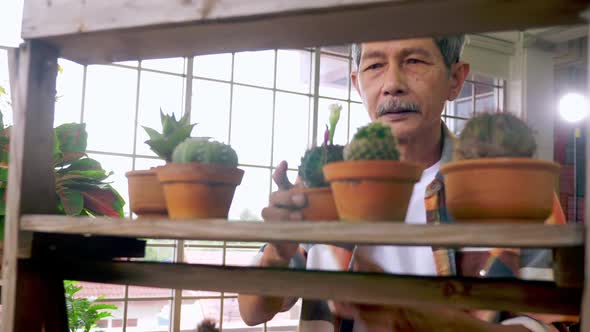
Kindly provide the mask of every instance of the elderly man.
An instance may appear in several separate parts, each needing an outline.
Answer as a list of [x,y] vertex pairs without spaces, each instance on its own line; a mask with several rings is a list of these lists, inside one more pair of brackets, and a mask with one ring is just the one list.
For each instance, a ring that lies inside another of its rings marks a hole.
[[[420,180],[414,187],[406,218],[407,223],[446,222],[451,221],[444,208],[444,182],[439,172],[440,166],[452,158],[453,137],[441,119],[445,101],[456,99],[470,70],[470,65],[460,60],[464,39],[463,35],[443,38],[425,38],[365,43],[353,46],[354,70],[351,74],[352,83],[360,95],[372,121],[379,121],[389,126],[398,139],[401,159],[421,164],[425,169]],[[377,307],[336,305],[328,306],[326,302],[304,300],[299,331],[364,331],[368,330],[391,331],[549,331],[551,327],[529,317],[504,317],[433,307]],[[375,270],[389,273],[419,275],[462,275],[495,276],[518,275],[519,256],[516,252],[499,250],[476,251],[465,249],[459,252],[428,247],[376,246],[360,246],[355,248],[352,266],[358,270]],[[345,249],[322,245],[311,246],[269,243],[262,248],[255,264],[265,267],[290,267],[325,269],[346,269],[350,258]],[[300,194],[292,194],[286,190],[292,186],[286,176],[287,163],[281,162],[273,176],[280,190],[271,194],[269,206],[262,211],[263,219],[270,221],[296,222],[302,219],[301,207],[305,206],[306,198]],[[241,294],[239,298],[240,312],[246,324],[254,325],[268,321],[277,313],[289,309],[297,300]],[[350,320],[340,321],[331,316],[334,312]]]

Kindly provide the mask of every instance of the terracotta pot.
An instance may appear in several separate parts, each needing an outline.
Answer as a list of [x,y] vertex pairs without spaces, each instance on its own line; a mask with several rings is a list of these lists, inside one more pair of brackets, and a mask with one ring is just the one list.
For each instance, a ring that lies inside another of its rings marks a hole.
[[302,193],[306,195],[307,203],[306,207],[302,211],[304,220],[313,221],[337,221],[339,218],[334,201],[331,187],[313,188],[308,188],[296,187],[290,190],[294,192]]
[[509,222],[521,221],[542,223],[551,215],[555,185],[559,175],[560,165],[556,163],[528,158],[483,158],[451,162],[441,167],[441,172],[445,178],[445,187],[446,205],[450,214],[458,221],[468,221],[483,222],[487,221],[498,222],[505,220]]
[[162,217],[166,218],[168,216],[166,204],[161,185],[157,177],[157,168],[153,168],[149,170],[142,170],[130,171],[125,174],[128,180],[129,202],[131,211],[141,217]]
[[158,177],[162,185],[170,219],[194,219],[227,218],[236,188],[241,182],[244,173],[241,169],[195,162],[193,163],[170,163],[158,169]]
[[366,161],[347,161],[331,163],[325,166],[323,170],[326,178],[331,184],[338,213],[341,220],[353,222],[372,221],[389,221],[404,222],[414,184],[420,179],[423,168],[416,164],[397,161],[370,160]]

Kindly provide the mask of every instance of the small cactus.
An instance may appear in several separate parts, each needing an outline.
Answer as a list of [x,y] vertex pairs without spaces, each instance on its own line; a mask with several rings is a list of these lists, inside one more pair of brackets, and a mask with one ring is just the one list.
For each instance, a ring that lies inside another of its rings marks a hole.
[[327,125],[324,135],[324,141],[322,145],[308,149],[302,158],[298,171],[298,175],[302,178],[304,186],[310,188],[327,187],[329,184],[325,179],[323,172],[323,166],[328,163],[339,161],[343,160],[343,153],[344,145],[333,145],[333,139],[337,123],[338,123],[342,107],[336,103],[329,106],[331,110],[329,121],[329,128]]
[[537,147],[533,133],[526,123],[514,115],[503,112],[501,113],[482,113],[468,120],[464,128],[459,136],[458,146],[456,150],[456,159],[496,158],[501,157],[520,157],[531,158],[535,153]]
[[388,126],[378,122],[375,122],[359,128],[351,141],[344,149],[344,159],[348,161],[355,160],[399,160],[399,152],[397,148],[397,141],[391,132],[391,128]]
[[170,115],[164,114],[160,108],[162,129],[162,133],[160,133],[154,129],[143,126],[150,139],[145,142],[157,156],[169,163],[172,159],[172,154],[176,146],[190,136],[195,124],[190,124],[188,114],[185,114],[181,119],[177,121],[174,114]]
[[172,161],[176,163],[181,163],[198,162],[202,163],[223,165],[229,167],[237,167],[238,163],[238,157],[236,151],[229,145],[220,142],[208,140],[210,138],[193,137],[195,138],[188,138],[177,146],[174,151],[172,157]]

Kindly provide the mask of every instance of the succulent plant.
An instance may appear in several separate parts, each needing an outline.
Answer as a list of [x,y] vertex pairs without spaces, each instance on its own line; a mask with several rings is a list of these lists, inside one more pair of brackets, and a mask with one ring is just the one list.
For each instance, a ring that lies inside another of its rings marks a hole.
[[331,104],[330,109],[329,128],[327,124],[324,134],[324,141],[322,145],[308,149],[302,158],[298,171],[298,175],[302,178],[304,186],[311,188],[324,187],[330,184],[325,180],[323,172],[323,166],[328,163],[339,161],[343,160],[343,152],[344,146],[332,144],[336,127],[339,120],[342,107],[337,104]]
[[168,162],[172,161],[172,154],[177,145],[189,138],[195,124],[190,124],[188,114],[185,114],[181,119],[177,121],[174,113],[171,115],[164,114],[160,108],[162,130],[162,134],[151,128],[143,126],[150,139],[144,142],[151,148],[151,150],[162,159]]
[[214,141],[204,137],[193,137],[187,139],[178,145],[174,150],[172,157],[172,161],[176,163],[182,163],[197,162],[209,164],[217,164],[229,167],[237,167],[238,163],[238,157],[236,151],[229,145],[220,142]]
[[456,150],[456,159],[463,159],[486,158],[509,157],[522,157],[529,158],[534,156],[537,147],[533,132],[524,121],[509,113],[501,112],[503,113],[482,113],[468,120],[459,137],[458,146]]
[[391,132],[391,128],[388,126],[378,122],[374,122],[365,126],[360,127],[349,144],[344,149],[344,159],[348,161],[353,160],[399,160],[399,152],[397,148],[397,142],[395,137]]

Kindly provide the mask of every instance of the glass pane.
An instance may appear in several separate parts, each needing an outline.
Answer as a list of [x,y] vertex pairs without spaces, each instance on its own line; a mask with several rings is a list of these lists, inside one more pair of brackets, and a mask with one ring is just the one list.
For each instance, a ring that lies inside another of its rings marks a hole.
[[326,46],[321,48],[322,53],[323,52],[327,52],[337,54],[344,56],[350,56],[350,45],[338,45],[336,46]]
[[229,220],[262,220],[261,215],[261,211],[268,203],[270,183],[270,178],[271,174],[269,169],[246,167],[241,167],[245,172],[242,182],[237,188],[229,213]]
[[[495,79],[491,77],[479,74],[474,74],[473,76],[473,80],[487,85],[496,85]],[[476,90],[477,92],[477,88],[476,86]]]
[[181,58],[169,58],[159,59],[143,60],[141,64],[143,68],[151,69],[173,73],[184,74],[185,62],[185,58],[179,57]]
[[121,285],[87,282],[78,282],[78,286],[83,288],[77,293],[76,292],[76,297],[87,298],[104,296],[107,299],[115,298],[119,299],[124,298],[125,294],[125,286]]
[[299,321],[301,309],[301,300],[298,300],[293,307],[289,310],[285,312],[281,312],[276,315],[272,320],[267,323],[267,327],[266,331],[291,331],[296,330],[299,324]]
[[365,108],[362,104],[352,103],[350,105],[350,115],[349,136],[348,140],[350,141],[359,128],[368,124],[371,122],[369,115]]
[[83,75],[84,67],[76,63],[62,59],[58,59],[58,63],[61,67],[63,71],[57,75],[56,86],[57,91],[56,96],[54,126],[58,126],[65,123],[80,122],[82,99]]
[[125,175],[126,172],[132,169],[132,158],[128,157],[114,156],[98,154],[88,154],[88,156],[100,162],[102,166],[107,172],[111,171],[114,173],[106,180],[113,183],[109,184],[117,191],[126,203],[123,209],[126,216],[129,216],[129,206],[127,203],[129,200],[127,179]]
[[2,114],[5,125],[10,125],[13,123],[12,110],[10,102],[10,94],[9,77],[8,68],[7,51],[0,49],[0,86],[5,90],[6,94],[1,96],[0,97],[0,110]]
[[342,109],[339,121],[336,127],[334,138],[334,144],[341,144],[343,145],[347,143],[348,120],[347,107],[346,103],[341,103],[343,102],[328,99],[320,98],[319,100],[318,121],[317,144],[318,146],[323,144],[325,129],[326,131],[326,125],[329,124],[330,109],[329,106],[334,103],[342,105]]
[[493,86],[478,84],[477,82],[475,85],[475,92],[477,96],[483,95],[487,95],[493,93],[494,89],[494,87]]
[[167,247],[150,246],[146,246],[145,255],[143,260],[147,261],[156,262],[173,262],[174,258],[175,248],[166,246]]
[[349,60],[347,59],[329,55],[322,55],[320,62],[320,87],[319,92],[320,96],[347,99],[348,97],[349,71]]
[[471,99],[467,100],[454,103],[454,111],[451,107],[449,114],[455,116],[465,118],[469,118],[472,116],[473,112],[473,104]]
[[129,298],[154,298],[172,297],[172,289],[159,288],[145,287],[133,286],[129,286],[128,295]]
[[192,123],[197,123],[193,132],[195,136],[204,136],[211,137],[218,141],[227,143],[228,139],[229,123],[230,95],[230,84],[196,79],[193,82],[192,107],[191,113]]
[[161,124],[160,109],[166,114],[175,114],[177,121],[182,115],[184,101],[183,103],[184,78],[171,75],[142,71],[141,76],[139,102],[136,154],[155,156],[147,144],[143,143],[149,138],[142,126],[150,127],[160,132],[162,129]]
[[[99,303],[104,304],[114,305],[118,308],[115,310],[109,311],[112,316],[103,319],[98,322],[99,326],[104,328],[106,332],[107,331],[112,332],[116,332],[123,331],[124,302],[119,302],[102,301]],[[131,332],[132,330],[127,329]]]
[[89,66],[87,72],[87,79],[84,120],[87,124],[88,138],[88,149],[93,150],[124,153],[132,153],[133,147],[133,130],[134,126],[137,82],[137,72],[134,70],[109,66]]
[[183,300],[181,306],[180,323],[182,331],[197,331],[198,325],[202,323],[206,319],[214,323],[218,329],[220,325],[221,305],[221,299],[200,299],[198,300]]
[[132,61],[125,61],[117,62],[113,62],[113,64],[121,65],[126,66],[134,67],[138,67],[139,62],[135,60],[130,60]]
[[[242,320],[239,311],[239,307],[237,298],[224,298],[223,313],[223,325],[222,327],[223,331],[260,331],[264,331],[264,324],[261,324],[254,327],[250,327],[245,324]],[[286,330],[284,331],[295,331],[296,329]]]
[[247,87],[235,86],[233,100],[231,139],[231,143],[238,155],[239,163],[258,165],[270,165],[270,158],[272,131],[271,132],[272,122],[273,97],[271,91]]
[[184,263],[196,264],[217,265],[221,265],[223,261],[223,248],[205,248],[189,247],[185,247],[184,258]]
[[457,99],[468,98],[466,97],[471,97],[473,92],[473,83],[469,82],[465,82],[459,95]]
[[273,166],[277,165],[281,160],[287,160],[289,167],[297,168],[308,144],[310,115],[310,98],[305,96],[277,92],[276,99],[275,129],[274,134],[274,145]]
[[217,298],[221,297],[221,293],[219,292],[214,292],[195,290],[183,290],[182,292],[182,296],[185,297],[206,297],[210,298],[214,297]]
[[312,53],[307,51],[285,50],[279,50],[277,54],[277,88],[279,89],[304,93],[310,93],[311,65]]
[[135,169],[138,170],[144,170],[149,169],[153,167],[160,166],[165,164],[165,161],[161,160],[162,159],[142,158],[136,158],[135,161]]
[[234,81],[236,82],[260,86],[267,87],[273,87],[274,77],[275,50],[266,50],[265,51],[247,52],[240,52],[235,54],[234,75]]
[[252,266],[256,255],[258,254],[259,250],[253,249],[244,249],[232,248],[226,250],[226,265],[233,266]]
[[462,130],[465,126],[466,120],[461,119],[447,118],[445,121],[449,128],[455,135],[459,135]]
[[200,56],[196,56],[194,59],[194,71],[193,75],[195,76],[225,80],[229,81],[231,79],[232,61],[232,56],[231,52],[226,54],[216,54]]
[[495,112],[497,111],[496,98],[497,97],[492,94],[485,97],[476,97],[476,112]]
[[127,314],[128,324],[131,320],[132,326],[127,326],[126,331],[132,331],[136,332],[145,331],[170,331],[170,324],[171,320],[170,316],[171,312],[171,305],[172,301],[168,300],[164,300],[162,301],[132,301],[128,302],[128,310]]

